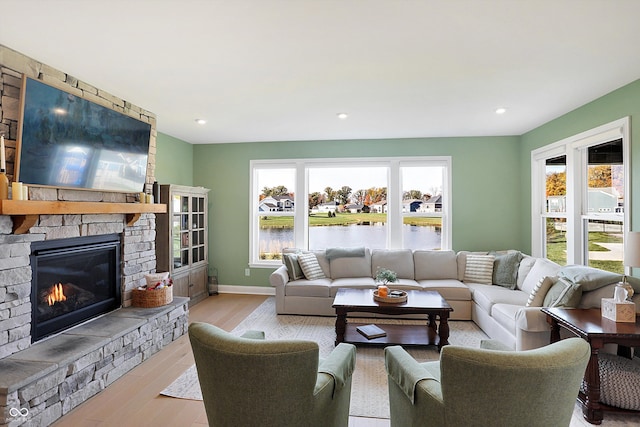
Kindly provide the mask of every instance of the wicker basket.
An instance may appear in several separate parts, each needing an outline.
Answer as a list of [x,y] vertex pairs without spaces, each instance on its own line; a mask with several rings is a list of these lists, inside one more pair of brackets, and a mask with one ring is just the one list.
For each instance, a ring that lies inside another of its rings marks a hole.
[[136,307],[150,308],[163,306],[173,301],[173,286],[168,286],[163,288],[154,290],[144,290],[134,289],[132,292],[132,305]]

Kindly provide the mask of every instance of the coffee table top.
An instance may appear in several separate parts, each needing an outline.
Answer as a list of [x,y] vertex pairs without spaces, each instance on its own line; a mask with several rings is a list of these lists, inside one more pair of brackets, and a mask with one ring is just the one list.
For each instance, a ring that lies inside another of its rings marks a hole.
[[640,336],[640,324],[638,316],[635,323],[616,322],[601,316],[601,309],[597,308],[593,309],[555,308],[543,308],[542,311],[553,318],[564,326],[580,336],[591,336],[600,335],[605,336],[614,335],[618,336],[621,335]]
[[407,290],[407,301],[402,303],[388,303],[378,302],[373,299],[373,289],[345,288],[339,288],[334,300],[333,307],[367,308],[376,307],[382,307],[402,309],[433,309],[449,311],[453,311],[453,309],[443,297],[436,291]]

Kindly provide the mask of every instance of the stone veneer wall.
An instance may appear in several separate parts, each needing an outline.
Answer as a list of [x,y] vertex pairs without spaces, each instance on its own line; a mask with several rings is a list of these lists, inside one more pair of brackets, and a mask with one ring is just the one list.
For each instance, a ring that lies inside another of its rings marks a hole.
[[[48,425],[106,387],[118,378],[167,344],[186,333],[188,321],[188,298],[178,298],[170,305],[156,309],[137,309],[130,306],[132,289],[145,283],[144,274],[155,271],[155,214],[143,214],[133,226],[126,226],[124,214],[86,214],[82,215],[42,215],[26,234],[14,235],[12,217],[0,214],[0,426]],[[30,263],[31,241],[119,233],[122,237],[122,309],[114,311],[87,323],[31,345],[31,268]],[[5,137],[8,178],[13,181],[20,112],[19,108],[22,76],[26,75],[151,124],[150,154],[147,169],[147,186],[152,185],[155,175],[156,127],[155,115],[72,76],[0,45],[0,131]],[[33,200],[49,200],[126,203],[134,201],[134,194],[48,188],[29,186],[29,197]]]

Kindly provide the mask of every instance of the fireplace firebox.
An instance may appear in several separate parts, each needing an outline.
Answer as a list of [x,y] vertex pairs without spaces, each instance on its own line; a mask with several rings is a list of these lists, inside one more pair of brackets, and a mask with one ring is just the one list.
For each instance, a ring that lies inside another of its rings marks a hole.
[[121,242],[119,234],[109,234],[36,242],[32,243],[31,253],[32,285],[31,291],[32,311],[31,336],[33,342],[62,331],[90,319],[118,308],[121,304],[121,264],[120,254]]

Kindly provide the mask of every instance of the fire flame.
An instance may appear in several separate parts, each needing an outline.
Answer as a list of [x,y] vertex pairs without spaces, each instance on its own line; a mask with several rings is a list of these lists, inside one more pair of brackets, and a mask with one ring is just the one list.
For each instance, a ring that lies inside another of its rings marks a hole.
[[53,285],[49,294],[47,297],[47,301],[49,306],[53,305],[57,302],[61,302],[66,300],[66,296],[64,294],[63,289],[63,285],[60,283]]

